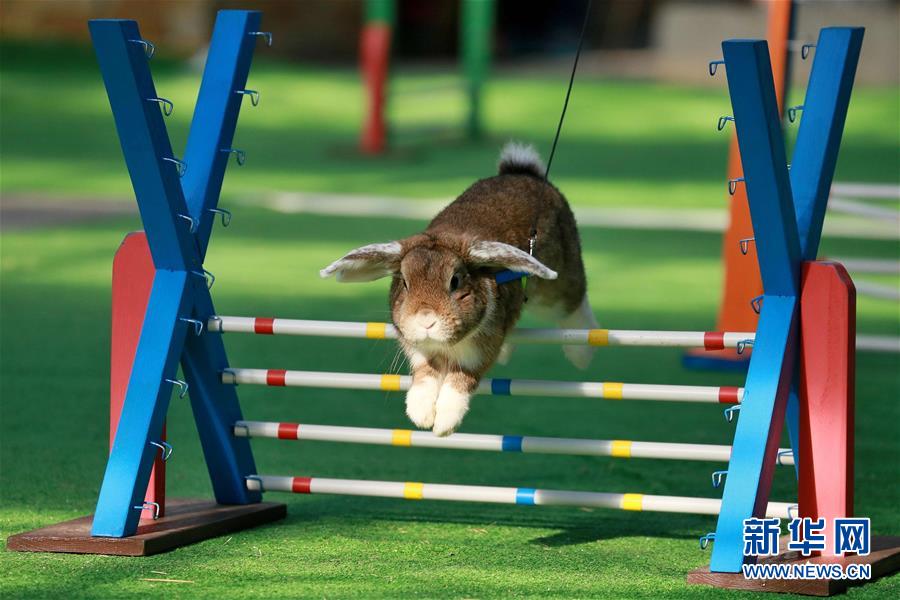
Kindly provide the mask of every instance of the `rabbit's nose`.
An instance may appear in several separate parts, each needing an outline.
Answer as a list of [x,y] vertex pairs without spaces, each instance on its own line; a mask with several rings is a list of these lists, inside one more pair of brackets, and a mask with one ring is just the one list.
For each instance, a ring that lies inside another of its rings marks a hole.
[[424,311],[417,314],[416,319],[418,325],[426,330],[431,329],[437,324],[438,320],[437,315],[433,311],[429,310],[428,311]]

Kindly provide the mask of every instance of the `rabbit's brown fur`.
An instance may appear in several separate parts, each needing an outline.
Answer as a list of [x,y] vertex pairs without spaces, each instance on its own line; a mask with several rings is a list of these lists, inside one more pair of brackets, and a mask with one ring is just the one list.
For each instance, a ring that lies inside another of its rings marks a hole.
[[[529,307],[552,317],[563,327],[589,328],[597,326],[586,300],[586,283],[578,232],[573,214],[563,195],[541,177],[539,159],[531,149],[509,145],[502,154],[499,175],[478,181],[439,213],[424,232],[401,241],[364,247],[350,253],[321,272],[325,276],[335,273],[342,280],[369,280],[389,275],[394,277],[390,290],[391,313],[413,372],[413,384],[407,395],[407,413],[417,425],[444,436],[457,428],[482,377],[499,357],[505,338],[519,318],[527,294]],[[498,285],[494,274],[503,269],[530,273],[526,289],[518,280]],[[567,347],[565,354],[579,366],[585,366],[591,356],[589,347]],[[532,257],[528,255],[531,230],[537,231]]]

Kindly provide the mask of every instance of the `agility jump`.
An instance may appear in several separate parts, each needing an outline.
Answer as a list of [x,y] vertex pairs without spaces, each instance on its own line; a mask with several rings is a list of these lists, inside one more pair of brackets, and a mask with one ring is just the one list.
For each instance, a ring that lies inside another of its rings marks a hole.
[[[261,492],[278,491],[546,505],[566,505],[718,515],[717,531],[702,537],[703,546],[714,540],[711,571],[736,573],[745,561],[741,533],[743,520],[757,515],[832,517],[852,515],[854,301],[852,283],[840,265],[813,261],[863,35],[860,28],[828,28],[821,31],[790,175],[785,155],[766,42],[734,39],[723,43],[724,61],[740,147],[765,295],[753,303],[761,314],[757,332],[674,332],[605,330],[519,330],[512,336],[516,343],[677,346],[713,349],[754,347],[744,388],[494,379],[483,382],[483,393],[725,403],[736,427],[732,446],[627,441],[454,434],[442,439],[426,432],[247,421],[243,417],[236,393],[236,384],[293,385],[350,389],[401,390],[409,383],[403,376],[232,368],[226,359],[223,332],[391,339],[397,334],[390,325],[217,316],[209,290],[214,279],[202,266],[214,221],[226,212],[217,205],[228,157],[238,151],[230,146],[243,97],[249,95],[255,104],[260,94],[244,87],[257,39],[272,39],[260,30],[260,12],[220,11],[216,24],[184,159],[174,157],[148,66],[147,46],[134,21],[96,20],[89,25],[146,232],[125,241],[139,251],[133,261],[152,261],[151,281],[144,304],[133,302],[130,324],[140,333],[129,370],[129,382],[93,520],[92,539],[134,537],[142,515],[163,513],[164,498],[144,502],[152,467],[162,467],[164,419],[174,386],[189,395],[217,502],[222,505],[260,506]],[[728,469],[712,473],[713,486],[725,485],[722,499],[647,495],[278,476],[259,474],[248,441],[253,437],[496,451],[563,453],[632,458],[728,461]],[[772,473],[778,464],[797,466],[799,503],[769,502]],[[230,529],[206,524],[204,530],[181,544]],[[777,447],[785,421],[791,436],[791,450]],[[139,268],[119,275],[135,283]],[[179,361],[186,380],[175,379]],[[844,453],[835,460],[835,446]]]

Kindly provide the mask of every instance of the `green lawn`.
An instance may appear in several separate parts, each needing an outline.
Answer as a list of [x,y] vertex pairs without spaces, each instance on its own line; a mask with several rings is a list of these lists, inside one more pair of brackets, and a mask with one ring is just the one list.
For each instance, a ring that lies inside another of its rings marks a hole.
[[[344,498],[287,496],[290,516],[286,522],[145,559],[1,553],[3,588],[8,597],[46,597],[55,592],[71,597],[167,595],[237,597],[442,596],[465,597],[701,595],[683,584],[684,573],[708,560],[695,538],[714,527],[714,518],[547,508],[502,507]],[[3,235],[1,307],[3,427],[0,526],[5,535],[91,512],[100,481],[106,452],[109,283],[110,256],[122,234],[138,225],[126,220],[94,225]],[[410,233],[416,224],[407,221],[284,216],[252,208],[239,213],[230,229],[216,231],[207,265],[218,277],[214,292],[222,314],[268,314],[315,318],[382,319],[386,316],[385,284],[345,285],[319,280],[315,270],[361,239],[385,239]],[[253,445],[261,472],[271,473],[713,496],[708,479],[713,463],[492,454],[259,440]],[[584,229],[587,269],[595,278],[590,297],[603,323],[624,328],[709,328],[718,290],[718,236],[707,234],[655,233]],[[465,424],[464,431],[691,442],[728,443],[733,430],[715,406],[640,402],[609,403],[573,399],[479,398]],[[859,354],[857,412],[857,493],[859,514],[871,516],[877,533],[900,533],[897,480],[898,364],[895,356]],[[389,427],[407,427],[400,394],[257,388],[239,388],[246,416],[256,419]],[[232,365],[372,372],[387,369],[394,352],[390,342],[227,336]],[[589,377],[651,382],[739,384],[739,376],[684,372],[678,351],[616,348],[600,350]],[[173,400],[168,429],[176,449],[168,477],[172,496],[209,496],[210,491],[187,402]],[[510,366],[494,369],[498,376],[582,379],[555,348],[521,347]],[[860,329],[898,334],[896,315],[890,303],[860,300]],[[773,496],[784,501],[793,497],[792,471],[779,469]],[[859,595],[897,595],[899,578],[864,589]],[[157,584],[139,581],[155,570],[194,584]],[[867,252],[889,256],[891,244],[869,242]],[[837,254],[848,244],[831,242],[827,248]]]
[[[283,522],[142,559],[0,552],[0,595],[11,598],[539,597],[725,597],[733,594],[685,586],[685,573],[709,561],[696,539],[716,526],[714,517],[272,494],[290,506]],[[0,533],[8,535],[92,512],[106,460],[108,416],[109,278],[112,254],[125,232],[139,228],[138,220],[123,218],[91,224],[3,233],[0,243],[0,421]],[[438,145],[417,155],[371,161],[347,157],[341,149],[353,142],[358,89],[353,75],[262,64],[253,70],[251,86],[264,91],[261,106],[243,111],[236,145],[249,151],[248,164],[227,174],[225,193],[243,196],[276,189],[379,193],[419,197],[449,196],[491,169],[499,140],[511,136],[548,141],[561,95],[560,81],[503,78],[493,87],[487,103],[493,139],[480,145]],[[556,170],[558,183],[576,204],[718,206],[722,201],[725,139],[715,133],[715,117],[728,109],[723,91],[588,81],[579,82]],[[318,279],[317,270],[352,246],[411,234],[421,225],[408,220],[283,215],[252,207],[239,210],[229,230],[215,229],[206,267],[218,277],[213,291],[220,313],[380,321],[387,317],[386,284],[344,285]],[[0,128],[3,157],[1,192],[129,198],[130,190],[99,78],[84,55],[16,51],[20,61],[3,59]],[[262,473],[708,496],[718,495],[708,484],[712,463],[482,453],[258,440],[253,449]],[[711,328],[718,301],[720,237],[707,233],[628,231],[586,227],[582,230],[593,305],[603,325],[621,328]],[[716,405],[491,397],[477,398],[462,430],[473,432],[729,444],[733,431]],[[895,355],[858,355],[856,496],[859,514],[872,517],[874,533],[900,535],[899,361]],[[407,427],[400,394],[243,387],[239,390],[246,418],[383,427]],[[234,366],[373,372],[389,369],[395,350],[390,342],[234,336],[225,339]],[[896,138],[883,121],[896,118],[896,90],[861,90],[853,103],[839,169],[843,179],[879,180],[895,174]],[[684,372],[677,349],[600,348],[587,378],[669,383],[741,384],[739,375]],[[172,399],[168,428],[175,450],[168,477],[172,497],[212,495],[187,401]],[[496,376],[583,380],[555,348],[520,347],[509,366],[494,369]],[[157,71],[159,92],[177,102],[171,123],[176,147],[183,141],[197,78],[163,62]],[[859,330],[897,335],[900,331],[895,303],[859,299]],[[896,242],[829,239],[822,245],[824,254],[897,258]],[[898,597],[900,577],[851,591],[853,597]],[[777,470],[772,498],[791,501],[796,493],[791,469]],[[152,583],[141,578],[173,578],[192,583]],[[427,111],[403,114],[410,126]]]
[[[451,129],[464,115],[463,94],[447,91],[411,96],[403,90],[425,88],[429,82],[446,88],[449,75],[400,75],[391,111],[400,152],[380,160],[353,156],[361,117],[362,93],[354,70],[322,70],[265,61],[265,48],[260,46],[247,87],[261,91],[261,104],[254,109],[246,102],[233,145],[248,152],[246,168],[232,170],[223,194],[253,198],[273,190],[347,192],[412,197],[449,197],[457,194],[475,178],[491,173],[500,143],[513,137],[534,143],[547,156],[565,91],[564,77],[500,76],[491,81],[485,96],[486,140],[465,145]],[[722,207],[729,131],[716,132],[717,117],[731,112],[723,73],[714,86],[706,88],[580,78],[576,83],[553,170],[554,179],[575,203],[619,206]],[[91,52],[80,48],[34,50],[32,46],[3,45],[0,134],[3,156],[2,192],[41,192],[70,196],[130,198],[130,189],[103,86]],[[897,181],[900,161],[896,136],[900,122],[897,88],[857,88],[848,117],[837,177],[839,181]],[[175,112],[167,121],[176,155],[183,149],[199,82],[199,74],[158,56],[152,63],[157,93],[175,102]],[[797,90],[791,104],[802,104],[802,90]]]

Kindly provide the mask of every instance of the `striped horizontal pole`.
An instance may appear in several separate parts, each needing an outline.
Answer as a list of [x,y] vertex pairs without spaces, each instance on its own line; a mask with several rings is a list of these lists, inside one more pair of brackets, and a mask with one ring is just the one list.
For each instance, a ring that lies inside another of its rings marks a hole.
[[[740,402],[743,396],[743,388],[734,387],[639,384],[612,382],[578,382],[495,378],[482,380],[477,390],[477,394],[503,396],[538,396],[577,397],[619,400],[651,400],[735,404]],[[392,374],[372,374],[264,369],[229,368],[222,372],[222,382],[226,384],[243,384],[276,386],[396,391],[409,390],[412,377]]]
[[[617,457],[622,458],[644,458],[728,462],[732,447],[725,445],[647,442],[624,440],[606,440],[456,433],[443,437],[436,436],[430,431],[333,426],[277,422],[237,421],[234,425],[234,434],[238,437],[268,438],[286,440],[322,441],[348,443],[486,451]],[[788,447],[778,451],[778,465],[794,465],[792,452]]]
[[[515,343],[607,346],[641,346],[696,347],[712,350],[735,348],[740,344],[755,340],[754,332],[655,331],[651,330],[569,329],[515,329],[510,336],[510,340]],[[382,339],[396,339],[398,335],[396,328],[391,324],[379,322],[350,322],[251,317],[216,316],[209,318],[208,327],[210,331],[257,334]]]
[[[484,502],[505,504],[590,507],[627,510],[716,515],[720,511],[721,499],[672,496],[664,496],[630,493],[609,493],[574,491],[548,490],[528,488],[502,487],[363,480],[277,476],[248,476],[246,485],[250,491],[276,491],[309,494],[331,494],[421,500],[438,500]],[[769,502],[766,513],[767,517],[788,518],[796,505],[788,503]]]

